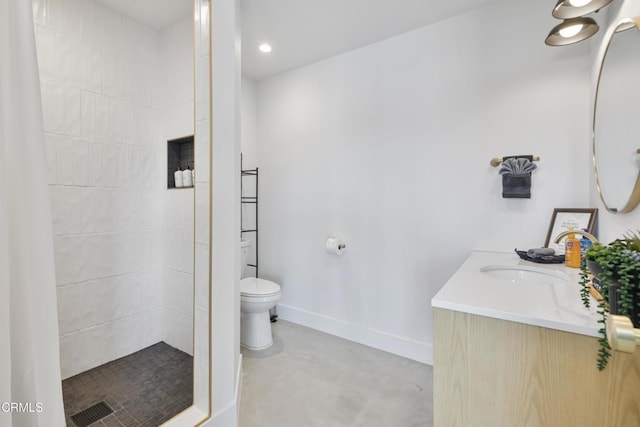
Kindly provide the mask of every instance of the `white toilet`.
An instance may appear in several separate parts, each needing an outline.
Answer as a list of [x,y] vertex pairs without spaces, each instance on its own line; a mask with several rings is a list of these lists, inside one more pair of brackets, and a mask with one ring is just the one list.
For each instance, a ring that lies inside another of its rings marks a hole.
[[269,310],[275,306],[281,295],[280,286],[272,281],[251,277],[247,277],[248,273],[247,263],[249,254],[250,241],[241,241],[242,278],[241,283],[241,345],[250,350],[262,350],[271,347],[273,343]]

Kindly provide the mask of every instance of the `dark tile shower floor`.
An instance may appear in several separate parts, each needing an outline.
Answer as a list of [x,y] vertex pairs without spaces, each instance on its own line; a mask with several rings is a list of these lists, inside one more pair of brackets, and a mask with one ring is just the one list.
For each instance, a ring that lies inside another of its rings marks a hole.
[[73,427],[77,425],[70,419],[73,415],[103,400],[114,412],[90,426],[136,426],[155,427],[171,418],[191,405],[193,400],[193,357],[164,343],[160,342],[137,352],[69,378],[62,382],[66,420],[68,426]]

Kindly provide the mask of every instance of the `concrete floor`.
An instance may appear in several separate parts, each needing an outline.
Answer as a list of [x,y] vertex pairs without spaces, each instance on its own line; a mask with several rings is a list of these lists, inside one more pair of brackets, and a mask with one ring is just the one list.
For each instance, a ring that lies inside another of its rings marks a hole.
[[264,351],[250,351],[243,349],[243,377],[239,427],[329,427],[352,426],[383,427],[429,427],[433,425],[432,397],[433,372],[432,367],[298,325],[280,320],[272,325],[274,346]]

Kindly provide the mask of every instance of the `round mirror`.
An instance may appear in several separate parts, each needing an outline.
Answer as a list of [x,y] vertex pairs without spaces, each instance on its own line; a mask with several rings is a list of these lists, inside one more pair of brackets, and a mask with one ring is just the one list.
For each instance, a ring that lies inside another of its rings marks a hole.
[[598,192],[606,210],[612,213],[626,213],[631,211],[640,203],[640,42],[640,30],[633,20],[623,20],[604,42],[607,46],[600,67],[596,92],[593,116],[593,159]]

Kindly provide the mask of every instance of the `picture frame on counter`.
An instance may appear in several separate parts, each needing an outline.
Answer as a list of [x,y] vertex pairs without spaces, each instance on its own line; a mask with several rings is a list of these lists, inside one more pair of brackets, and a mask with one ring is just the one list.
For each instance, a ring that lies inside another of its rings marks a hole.
[[565,231],[569,231],[572,228],[578,231],[585,229],[590,233],[595,235],[598,210],[597,208],[555,208],[552,215],[544,247],[549,247],[555,249],[557,253],[564,253],[564,239],[558,244],[554,243],[556,236]]

